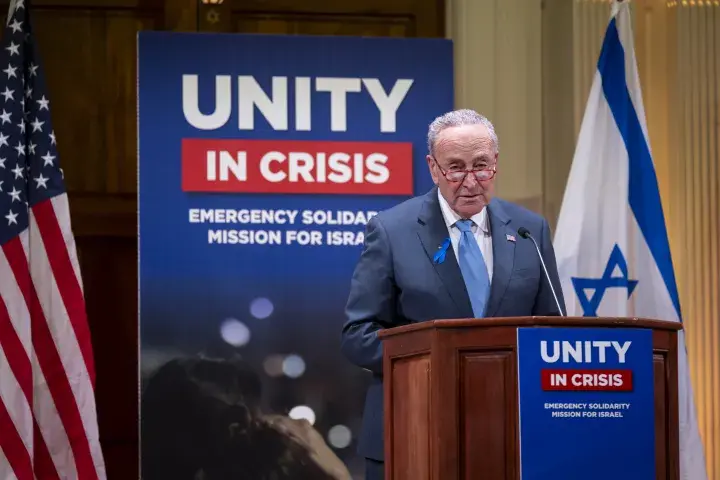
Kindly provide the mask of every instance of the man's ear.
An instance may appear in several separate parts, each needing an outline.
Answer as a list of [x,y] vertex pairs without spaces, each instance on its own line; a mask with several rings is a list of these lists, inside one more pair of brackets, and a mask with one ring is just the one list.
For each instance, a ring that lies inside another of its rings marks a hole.
[[431,176],[434,183],[436,186],[438,183],[438,177],[437,166],[432,156],[427,154],[426,159]]

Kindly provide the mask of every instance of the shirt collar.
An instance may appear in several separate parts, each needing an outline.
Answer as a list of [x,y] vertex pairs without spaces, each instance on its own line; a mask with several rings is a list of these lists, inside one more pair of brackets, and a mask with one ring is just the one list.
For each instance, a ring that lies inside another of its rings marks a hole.
[[[441,209],[446,226],[450,229],[461,218],[450,206],[439,190],[437,192]],[[470,218],[481,230],[485,235],[489,234],[489,228],[487,214],[487,208],[483,208],[482,211],[474,215]]]

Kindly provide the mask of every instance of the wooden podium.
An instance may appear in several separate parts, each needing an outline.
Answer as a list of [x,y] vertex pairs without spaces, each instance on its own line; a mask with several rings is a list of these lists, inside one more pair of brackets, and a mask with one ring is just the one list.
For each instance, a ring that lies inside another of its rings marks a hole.
[[386,480],[458,480],[462,479],[519,480],[518,376],[516,351],[518,327],[644,328],[653,330],[656,450],[657,479],[679,480],[679,457],[677,375],[677,333],[682,327],[680,323],[631,318],[517,317],[429,321],[382,331],[384,358],[385,464]]

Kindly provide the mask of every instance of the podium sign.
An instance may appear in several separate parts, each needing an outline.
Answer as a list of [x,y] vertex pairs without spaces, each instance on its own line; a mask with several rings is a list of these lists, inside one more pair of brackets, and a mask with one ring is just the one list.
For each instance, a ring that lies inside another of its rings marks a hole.
[[520,430],[520,471],[522,480],[573,480],[581,478],[585,480],[655,480],[655,447],[653,346],[653,331],[648,329],[582,328],[521,328],[517,328],[519,418]]

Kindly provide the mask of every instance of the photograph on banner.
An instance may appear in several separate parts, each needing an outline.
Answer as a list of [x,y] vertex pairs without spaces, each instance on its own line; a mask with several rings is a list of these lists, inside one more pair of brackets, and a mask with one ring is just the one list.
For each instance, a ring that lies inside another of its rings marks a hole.
[[305,479],[363,479],[364,462],[356,452],[369,373],[350,364],[340,352],[341,331],[352,272],[363,248],[365,226],[373,215],[433,187],[426,162],[428,126],[436,116],[454,109],[452,43],[443,39],[425,39],[140,32],[138,38],[139,269],[141,396],[141,460],[144,480],[180,478],[213,480],[242,478]]
[[655,480],[655,436],[653,347],[652,330],[629,328],[574,328],[518,328],[517,346],[521,476],[523,480],[543,479],[570,480],[581,478],[589,480]]

